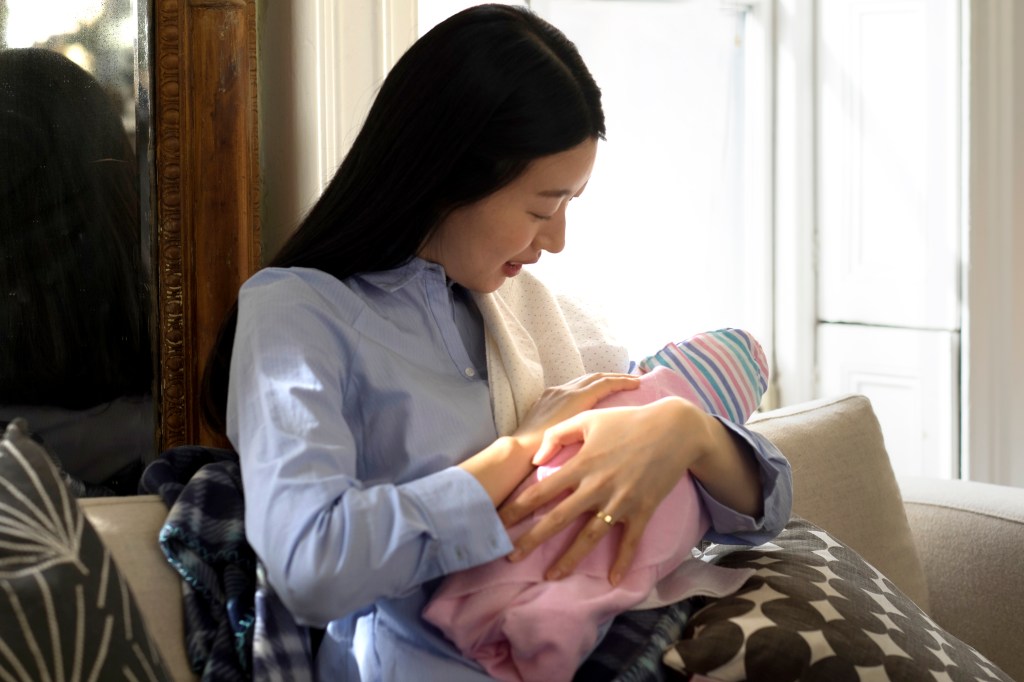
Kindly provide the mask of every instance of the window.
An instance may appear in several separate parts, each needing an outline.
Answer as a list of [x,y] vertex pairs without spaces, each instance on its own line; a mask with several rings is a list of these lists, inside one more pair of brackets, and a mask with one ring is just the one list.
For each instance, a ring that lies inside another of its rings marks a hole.
[[[1013,454],[1024,433],[1019,386],[1024,366],[1014,352],[1014,330],[1024,329],[1024,296],[1019,295],[1022,211],[1017,188],[1024,174],[1019,134],[1014,137],[1024,68],[1024,14],[1009,3],[955,0],[531,0],[525,3],[564,30],[578,45],[604,92],[609,135],[600,152],[592,184],[571,209],[566,252],[543,259],[535,271],[552,285],[578,293],[600,308],[636,356],[679,336],[721,325],[745,326],[763,340],[776,381],[763,408],[856,390],[872,398],[898,471],[933,476],[961,476],[1024,486],[1024,468]],[[422,33],[473,0],[384,0],[378,5],[316,0],[316,8],[344,8],[346,20],[333,23],[339,39],[318,49],[310,72],[323,73],[324,102],[336,103],[351,131],[376,82],[363,67],[346,67],[344,74],[365,80],[332,99],[332,65],[352,62],[353,51],[371,61],[400,53],[418,31],[395,30],[408,24]],[[325,111],[313,122],[337,119]],[[300,44],[312,28],[302,25]]]
[[852,392],[868,395],[879,418],[897,474],[949,478],[959,476],[961,190],[961,9],[957,0],[905,0],[881,3],[873,0],[832,0],[818,5],[816,27],[816,221],[818,394],[828,395]]

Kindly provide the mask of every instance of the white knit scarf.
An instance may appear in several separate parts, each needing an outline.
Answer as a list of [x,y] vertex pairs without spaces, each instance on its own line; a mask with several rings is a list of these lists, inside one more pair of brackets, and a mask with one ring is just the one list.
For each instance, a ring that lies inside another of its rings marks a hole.
[[628,366],[628,357],[625,347],[613,341],[601,322],[586,313],[579,304],[564,296],[557,296],[534,276],[524,270],[492,294],[475,294],[474,298],[485,323],[487,371],[495,423],[500,436],[511,434],[546,388],[565,383],[589,372],[625,372]]

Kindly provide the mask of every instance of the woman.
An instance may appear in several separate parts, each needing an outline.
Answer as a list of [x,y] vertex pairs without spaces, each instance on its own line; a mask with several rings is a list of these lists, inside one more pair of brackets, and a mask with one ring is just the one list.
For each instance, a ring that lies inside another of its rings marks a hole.
[[[439,577],[504,556],[516,560],[585,512],[592,517],[563,556],[547,571],[549,580],[566,575],[615,524],[623,524],[623,540],[608,579],[614,583],[629,565],[638,539],[657,504],[688,470],[699,480],[717,537],[757,543],[779,532],[790,512],[789,469],[783,457],[764,440],[676,398],[633,409],[585,412],[605,395],[637,386],[623,354],[593,336],[594,325],[572,323],[574,311],[561,309],[522,268],[564,245],[566,205],[585,189],[605,127],[598,89],[573,45],[559,31],[524,9],[483,5],[455,15],[416,42],[389,73],[358,137],[328,188],[272,262],[241,288],[235,322],[226,324],[207,383],[211,418],[221,420],[240,457],[247,504],[246,531],[275,591],[299,622],[327,629],[314,663],[323,679],[411,680],[486,680],[481,667],[465,659],[419,616]],[[499,510],[501,503],[532,469],[535,453],[580,440],[584,444],[572,463]],[[545,390],[527,405],[515,387],[526,382],[512,352],[516,343],[531,345],[543,356]],[[570,494],[513,546],[504,529],[566,491]],[[554,327],[570,329],[582,351],[566,347],[565,359],[548,351]],[[516,307],[504,291],[516,282],[548,305]],[[590,373],[569,381],[563,369],[575,363]]]

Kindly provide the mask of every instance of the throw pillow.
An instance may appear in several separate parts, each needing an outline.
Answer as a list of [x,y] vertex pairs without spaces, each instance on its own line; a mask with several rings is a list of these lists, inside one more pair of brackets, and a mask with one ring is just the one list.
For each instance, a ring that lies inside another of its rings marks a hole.
[[739,680],[781,682],[792,680],[839,682],[865,680],[931,681],[936,680],[1013,682],[1005,673],[968,645],[949,634],[877,570],[827,532],[802,519],[794,518],[776,540],[754,548],[712,544],[705,552],[705,559],[726,566],[754,568],[756,572],[736,594],[712,601],[695,612],[684,630],[683,637],[666,651],[662,661],[681,679]]
[[0,443],[0,678],[7,680],[117,679],[168,680],[168,676],[130,593],[111,556],[87,520],[42,446],[30,438],[25,420],[15,419],[9,424]]

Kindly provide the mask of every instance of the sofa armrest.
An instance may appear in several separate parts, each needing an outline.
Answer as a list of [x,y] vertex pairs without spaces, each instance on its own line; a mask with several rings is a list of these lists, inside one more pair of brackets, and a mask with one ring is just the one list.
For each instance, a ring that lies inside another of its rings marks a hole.
[[85,498],[78,500],[84,514],[112,555],[115,563],[127,582],[148,630],[172,679],[176,681],[198,680],[197,676],[191,672],[185,650],[182,589],[181,577],[171,567],[158,544],[159,532],[169,512],[158,495],[139,495],[137,496]]
[[793,474],[793,513],[828,531],[890,579],[926,612],[930,612],[926,581],[904,511],[899,489],[884,442],[880,426],[868,397],[852,394],[807,402],[759,414],[750,420],[749,426],[772,441],[791,462]]
[[1024,561],[1024,489],[967,481],[912,478],[902,478],[899,482],[910,527],[924,568],[930,596],[930,614],[943,627],[987,656],[1014,679],[1024,680],[1024,650],[1019,643],[1024,628],[1024,595],[1020,583]]

